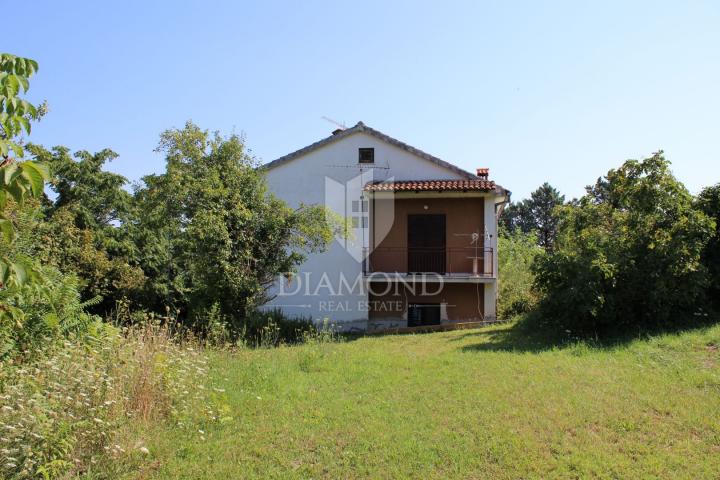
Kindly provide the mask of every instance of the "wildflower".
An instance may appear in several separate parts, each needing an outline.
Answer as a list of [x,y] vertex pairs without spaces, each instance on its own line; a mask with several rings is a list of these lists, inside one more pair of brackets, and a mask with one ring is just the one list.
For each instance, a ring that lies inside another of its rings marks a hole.
[[139,450],[142,453],[148,455],[150,452],[148,448],[144,447],[140,447]]

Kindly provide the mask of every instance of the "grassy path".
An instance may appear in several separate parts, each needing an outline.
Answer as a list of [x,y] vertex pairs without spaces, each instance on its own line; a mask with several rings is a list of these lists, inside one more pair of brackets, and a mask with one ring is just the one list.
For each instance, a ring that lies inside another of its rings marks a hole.
[[481,330],[368,338],[336,344],[321,344],[213,355],[213,372],[226,387],[227,421],[198,432],[167,430],[152,433],[150,444],[157,467],[142,474],[162,478],[548,478],[719,478],[720,466],[720,326],[678,335],[667,335],[610,349],[581,346],[541,350],[513,340],[509,326]]

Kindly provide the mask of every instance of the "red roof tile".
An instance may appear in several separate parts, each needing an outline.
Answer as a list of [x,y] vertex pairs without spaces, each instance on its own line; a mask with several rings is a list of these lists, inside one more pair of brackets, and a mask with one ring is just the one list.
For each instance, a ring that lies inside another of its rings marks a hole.
[[368,183],[364,188],[365,191],[443,191],[489,191],[494,190],[496,186],[494,181],[479,179],[477,180],[435,180],[413,181],[380,182],[374,183]]

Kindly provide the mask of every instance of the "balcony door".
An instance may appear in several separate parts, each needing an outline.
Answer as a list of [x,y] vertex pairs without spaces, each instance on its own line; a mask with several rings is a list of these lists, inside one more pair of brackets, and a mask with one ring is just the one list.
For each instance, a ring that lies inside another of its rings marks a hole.
[[435,273],[444,274],[446,270],[446,215],[416,214],[418,215],[408,215],[408,272],[415,273]]

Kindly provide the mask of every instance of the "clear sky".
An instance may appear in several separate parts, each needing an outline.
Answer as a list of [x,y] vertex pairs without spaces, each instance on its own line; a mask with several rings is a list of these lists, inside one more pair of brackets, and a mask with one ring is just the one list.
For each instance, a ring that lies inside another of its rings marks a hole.
[[639,158],[664,148],[677,176],[694,192],[720,179],[720,2],[588,2],[312,1],[299,2],[139,1],[25,1],[4,24],[1,50],[36,59],[41,68],[31,85],[31,99],[49,101],[50,113],[35,128],[30,140],[49,146],[63,144],[74,150],[112,148],[121,156],[108,167],[134,180],[164,168],[164,159],[153,151],[161,130],[182,126],[189,118],[206,129],[244,133],[253,153],[264,163],[327,136],[334,127],[320,118],[324,115],[353,126],[359,119],[372,127],[469,170],[482,166],[491,167],[491,177],[512,191],[517,200],[547,180],[570,197],[582,194],[584,186],[628,158]]

